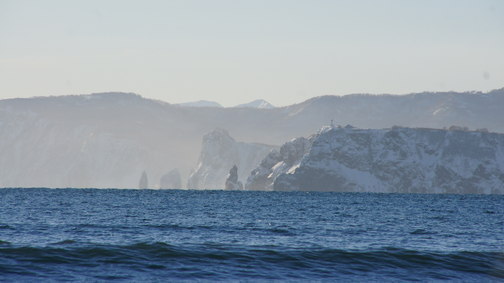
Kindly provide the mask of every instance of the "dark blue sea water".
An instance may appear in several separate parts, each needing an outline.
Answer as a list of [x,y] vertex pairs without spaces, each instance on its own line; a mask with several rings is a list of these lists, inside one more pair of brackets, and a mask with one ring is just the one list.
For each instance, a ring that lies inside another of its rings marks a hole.
[[203,279],[214,280],[310,279],[317,280],[362,281],[433,280],[494,281],[504,280],[504,196],[340,193],[267,192],[116,190],[73,189],[0,189],[0,281],[109,281],[113,280],[138,281],[191,280]]

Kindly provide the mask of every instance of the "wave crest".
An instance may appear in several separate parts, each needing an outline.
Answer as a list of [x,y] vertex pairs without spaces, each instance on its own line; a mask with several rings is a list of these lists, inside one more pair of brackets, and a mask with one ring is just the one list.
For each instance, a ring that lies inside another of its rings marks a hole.
[[[162,276],[169,276],[173,278],[191,278],[230,279],[243,277],[269,279],[302,278],[344,278],[351,275],[353,279],[363,275],[362,279],[379,279],[387,275],[392,275],[396,278],[407,280],[422,278],[442,279],[493,278],[504,278],[504,254],[496,252],[475,252],[465,251],[453,253],[444,253],[417,251],[391,248],[369,251],[349,251],[333,249],[294,249],[276,246],[258,247],[230,246],[210,244],[191,246],[173,246],[162,242],[148,243],[138,243],[130,245],[81,245],[69,240],[62,246],[34,247],[23,247],[1,246],[0,251],[0,275],[12,273],[29,276],[39,276],[49,269],[53,272],[64,274],[65,269],[82,268],[91,272],[106,265],[126,270],[136,279],[142,278],[141,274],[145,275],[160,272]],[[95,274],[93,278],[103,278],[104,274]]]

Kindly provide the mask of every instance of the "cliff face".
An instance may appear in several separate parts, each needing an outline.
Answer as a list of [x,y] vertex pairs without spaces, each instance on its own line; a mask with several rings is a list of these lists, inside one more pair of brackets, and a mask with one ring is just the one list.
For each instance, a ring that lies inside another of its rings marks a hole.
[[198,164],[195,170],[189,177],[187,188],[192,189],[223,189],[230,169],[236,164],[238,176],[248,176],[251,170],[256,167],[263,158],[275,147],[267,145],[251,143],[237,142],[224,129],[217,129],[203,136],[202,148]]
[[273,182],[279,175],[298,165],[302,158],[309,150],[312,142],[312,138],[307,138],[302,137],[293,139],[281,146],[280,150],[272,150],[250,174],[246,182],[245,189],[250,190],[273,190]]
[[[316,97],[295,105],[270,109],[207,107],[186,107],[143,98],[135,94],[121,93],[103,93],[99,94],[0,100],[0,187],[63,187],[136,188],[142,171],[147,171],[151,187],[156,188],[160,186],[159,181],[168,168],[178,168],[184,185],[189,173],[198,161],[198,156],[201,151],[201,136],[216,128],[224,128],[230,131],[237,140],[270,144],[280,144],[294,137],[309,135],[333,119],[342,124],[351,124],[363,128],[383,128],[398,124],[403,126],[441,128],[453,125],[467,126],[472,129],[487,128],[491,131],[504,132],[504,88],[486,93],[419,93],[407,95],[356,95]],[[241,179],[250,174],[242,166],[237,164]],[[224,177],[233,164],[229,163],[223,170]]]
[[298,165],[285,169],[274,181],[274,190],[302,190],[364,192],[434,193],[463,193],[500,194],[504,193],[504,135],[495,133],[425,129],[398,128],[390,129],[370,130],[347,128],[327,128],[315,137],[309,152],[304,156]]

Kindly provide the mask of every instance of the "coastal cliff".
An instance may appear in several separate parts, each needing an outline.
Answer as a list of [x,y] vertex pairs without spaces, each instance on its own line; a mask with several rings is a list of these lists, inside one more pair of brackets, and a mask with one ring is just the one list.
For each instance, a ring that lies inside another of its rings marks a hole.
[[468,131],[456,127],[449,130],[418,128],[366,129],[326,127],[313,137],[313,141],[308,152],[297,162],[292,163],[290,167],[276,163],[271,166],[272,173],[275,168],[282,167],[281,171],[273,181],[273,190],[339,191],[346,192],[385,192],[408,193],[461,193],[500,194],[504,193],[504,134],[490,133],[483,131]]

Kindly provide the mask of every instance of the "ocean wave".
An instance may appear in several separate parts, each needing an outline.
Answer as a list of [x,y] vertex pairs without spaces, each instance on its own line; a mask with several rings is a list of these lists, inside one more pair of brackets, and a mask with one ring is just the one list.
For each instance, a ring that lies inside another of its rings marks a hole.
[[356,251],[318,248],[310,249],[296,249],[278,246],[236,246],[213,244],[190,246],[173,246],[162,242],[150,243],[140,243],[129,245],[102,245],[80,244],[72,240],[65,240],[55,246],[39,247],[26,247],[0,246],[0,277],[10,275],[43,277],[49,273],[54,280],[54,273],[66,276],[74,272],[76,277],[70,279],[77,279],[84,275],[97,279],[109,276],[113,280],[115,275],[95,273],[105,266],[112,267],[133,278],[139,279],[143,276],[155,274],[176,278],[199,278],[218,279],[249,278],[277,279],[300,278],[343,278],[347,276],[378,279],[387,277],[408,280],[423,279],[489,279],[504,278],[504,254],[497,252],[478,252],[464,251],[449,253],[417,251],[392,248],[364,251]]

